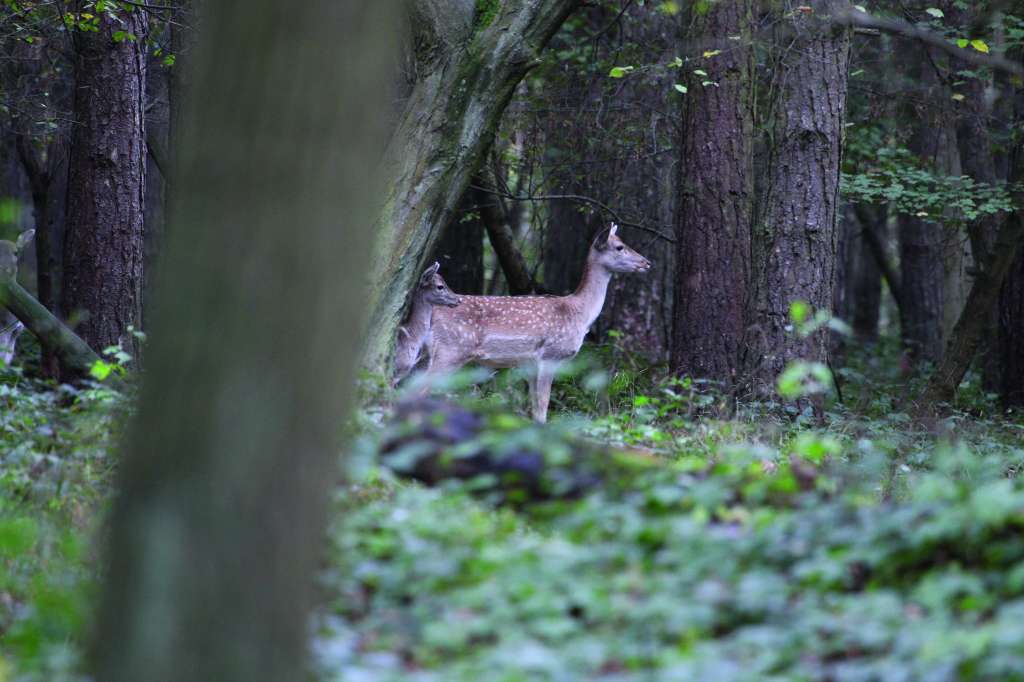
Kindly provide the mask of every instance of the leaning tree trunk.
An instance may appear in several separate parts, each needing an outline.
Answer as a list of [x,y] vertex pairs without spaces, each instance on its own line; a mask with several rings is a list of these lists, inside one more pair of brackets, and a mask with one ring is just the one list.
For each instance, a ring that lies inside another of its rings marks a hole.
[[[671,366],[676,373],[709,379],[728,387],[736,382],[745,327],[745,312],[750,274],[753,159],[752,82],[753,61],[751,0],[726,0],[713,4],[706,13],[695,12],[688,39],[696,46],[696,56],[713,51],[720,52],[697,63],[708,75],[690,79],[683,107],[679,152],[676,277]],[[701,86],[703,81],[714,81],[716,86]]]
[[[1024,220],[1018,211],[1006,217],[994,239],[990,253],[978,271],[962,312],[953,330],[941,359],[930,378],[921,402],[922,409],[931,410],[938,403],[951,400],[975,356],[987,329],[991,328],[992,312],[1000,302],[1000,293],[1004,288],[1004,282],[1012,271],[1024,237]],[[1015,188],[1024,177],[1024,147],[1019,145],[1014,150],[1009,182]],[[1005,334],[999,334],[1004,344],[1021,346],[1018,340],[1005,338]],[[1018,207],[1024,199],[1024,193],[1016,192],[1013,198]],[[1011,280],[1006,289],[1011,291],[1015,283]],[[1021,360],[1010,358],[1011,365]],[[1008,320],[1010,327],[1016,322]]]
[[[83,339],[97,352],[121,342],[135,356],[136,344],[127,330],[129,326],[140,327],[143,277],[143,216],[146,160],[145,111],[145,56],[143,48],[147,24],[145,12],[137,8],[118,12],[119,22],[102,13],[98,32],[76,32],[74,119],[70,149],[62,305],[65,318],[72,322]],[[114,41],[114,33],[122,30],[137,38]]]
[[418,77],[385,155],[384,170],[390,183],[375,228],[377,242],[371,271],[370,310],[364,348],[364,365],[378,372],[384,371],[415,279],[422,270],[442,227],[448,223],[493,138],[501,117],[519,81],[538,62],[541,49],[581,0],[506,0],[496,5],[462,0],[416,0],[411,4]]
[[379,86],[390,66],[391,3],[345,3],[332,0],[307,0],[300,11],[276,0],[227,0],[210,4],[195,72],[196,99],[187,108],[180,172],[176,180],[157,310],[138,411],[119,464],[119,488],[111,519],[109,565],[95,645],[95,679],[105,682],[152,680],[205,680],[221,682],[294,681],[308,679],[309,609],[325,531],[327,492],[338,476],[338,437],[352,387],[362,297],[359,285],[369,262],[373,191],[365,171],[383,149],[386,94]]
[[811,11],[788,15],[783,24],[787,48],[775,77],[779,80],[772,131],[773,140],[758,235],[764,260],[757,275],[744,364],[753,394],[763,396],[773,395],[777,377],[791,360],[828,361],[828,335],[821,330],[805,338],[793,333],[789,317],[791,303],[800,299],[817,311],[831,308],[837,256],[838,191],[850,45],[849,31],[832,28],[828,22],[829,1],[819,0],[806,3]]

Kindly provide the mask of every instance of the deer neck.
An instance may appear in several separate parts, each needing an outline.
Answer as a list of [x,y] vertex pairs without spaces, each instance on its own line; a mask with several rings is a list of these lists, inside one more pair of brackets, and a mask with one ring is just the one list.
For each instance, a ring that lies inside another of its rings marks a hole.
[[403,326],[412,338],[420,338],[424,335],[429,332],[431,326],[433,305],[417,297],[414,301],[407,320]]
[[577,302],[577,308],[580,312],[585,329],[590,327],[597,318],[603,308],[611,275],[608,270],[595,264],[588,257],[580,284],[572,296]]

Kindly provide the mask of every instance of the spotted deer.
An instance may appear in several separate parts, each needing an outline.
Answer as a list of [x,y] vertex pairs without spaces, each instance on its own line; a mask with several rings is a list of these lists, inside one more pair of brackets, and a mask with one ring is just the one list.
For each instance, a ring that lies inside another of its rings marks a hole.
[[[5,365],[9,365],[13,360],[17,340],[25,328],[21,321],[5,308],[0,307],[0,361]],[[35,230],[27,230],[19,235],[15,243],[5,241],[0,244],[0,270],[3,270],[3,277],[15,281],[17,274],[18,258],[34,237]]]
[[566,296],[459,296],[458,308],[439,309],[434,312],[427,375],[433,377],[449,373],[469,362],[491,367],[520,367],[526,371],[530,389],[532,417],[539,422],[546,421],[552,381],[557,367],[577,354],[587,332],[603,308],[608,285],[613,273],[647,272],[651,266],[648,260],[627,246],[617,235],[617,225],[613,224],[595,237],[589,250],[581,282],[574,293]]
[[397,383],[411,372],[419,360],[423,349],[429,345],[435,305],[439,306],[454,307],[459,305],[459,297],[452,292],[438,272],[440,265],[436,262],[420,276],[415,290],[410,313],[403,325],[399,327],[395,355],[395,373],[392,384]]

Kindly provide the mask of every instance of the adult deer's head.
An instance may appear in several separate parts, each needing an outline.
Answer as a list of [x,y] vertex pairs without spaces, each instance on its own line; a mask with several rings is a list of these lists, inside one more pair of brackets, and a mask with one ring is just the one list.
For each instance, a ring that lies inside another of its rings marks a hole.
[[449,307],[455,307],[459,305],[459,297],[451,291],[443,279],[438,273],[440,263],[436,262],[422,274],[418,284],[418,295],[423,296],[425,301],[433,305],[441,305]]
[[594,240],[591,247],[590,260],[599,266],[611,272],[625,273],[646,272],[650,269],[651,265],[650,261],[626,245],[617,235],[618,226],[613,222],[609,228],[602,230]]

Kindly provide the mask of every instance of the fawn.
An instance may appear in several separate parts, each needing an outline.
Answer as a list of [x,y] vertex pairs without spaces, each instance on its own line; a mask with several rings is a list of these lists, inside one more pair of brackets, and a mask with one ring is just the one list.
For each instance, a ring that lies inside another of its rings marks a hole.
[[572,295],[562,296],[459,296],[459,307],[434,311],[427,376],[436,376],[451,372],[470,361],[491,367],[522,367],[527,373],[531,398],[531,414],[536,421],[545,423],[553,377],[559,364],[574,357],[580,349],[585,335],[603,308],[609,282],[613,273],[647,272],[651,266],[648,260],[624,244],[616,234],[617,224],[601,231],[591,244],[580,285]]
[[451,291],[443,279],[438,273],[440,263],[436,262],[422,274],[413,295],[412,307],[405,323],[399,327],[395,355],[395,374],[392,385],[397,385],[399,381],[409,374],[420,358],[422,349],[430,343],[433,309],[434,305],[452,307],[459,305],[460,298]]

